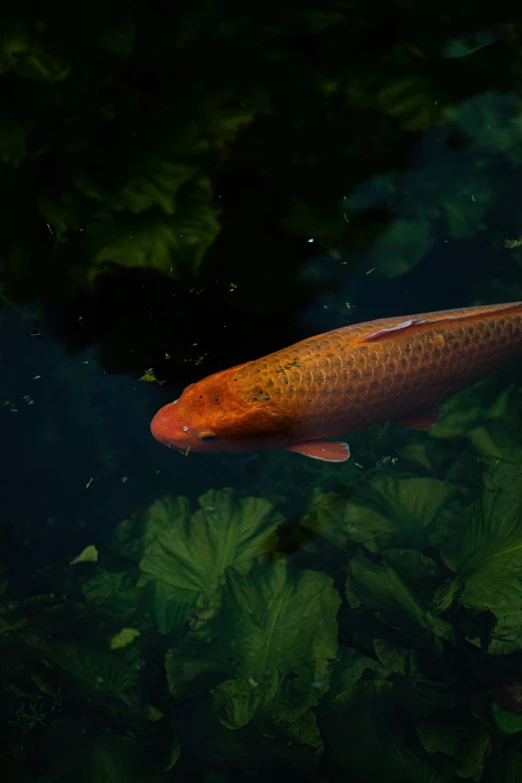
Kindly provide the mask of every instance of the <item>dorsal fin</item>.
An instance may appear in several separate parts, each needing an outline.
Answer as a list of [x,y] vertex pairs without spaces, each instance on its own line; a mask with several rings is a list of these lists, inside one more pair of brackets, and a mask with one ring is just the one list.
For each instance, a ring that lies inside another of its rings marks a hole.
[[402,332],[408,329],[413,329],[424,326],[433,326],[437,324],[450,324],[451,322],[470,321],[477,319],[482,319],[498,317],[503,314],[518,313],[522,314],[522,302],[511,302],[506,304],[489,305],[419,314],[398,322],[390,326],[386,325],[389,321],[385,319],[376,322],[374,330],[355,339],[359,343],[365,343],[385,339],[395,332]]
[[358,343],[363,343],[375,341],[388,337],[392,332],[403,331],[413,326],[419,325],[425,322],[420,319],[409,319],[389,327],[383,327],[358,338]]

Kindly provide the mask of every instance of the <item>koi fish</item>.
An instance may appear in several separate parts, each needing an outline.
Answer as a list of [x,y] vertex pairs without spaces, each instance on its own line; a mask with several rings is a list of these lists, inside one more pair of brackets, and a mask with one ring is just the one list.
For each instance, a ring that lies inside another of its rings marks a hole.
[[347,442],[326,440],[388,421],[419,430],[432,428],[441,415],[435,403],[470,386],[522,354],[522,301],[381,319],[347,326],[315,336],[261,358],[220,371],[186,387],[179,399],[161,408],[152,420],[151,432],[160,443],[184,452],[230,453],[283,449],[328,462],[344,462],[350,457],[350,450]]

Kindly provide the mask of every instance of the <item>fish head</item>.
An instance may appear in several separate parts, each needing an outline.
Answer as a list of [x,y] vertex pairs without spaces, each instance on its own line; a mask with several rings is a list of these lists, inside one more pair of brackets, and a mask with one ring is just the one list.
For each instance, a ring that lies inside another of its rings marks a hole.
[[242,399],[235,389],[230,389],[227,382],[231,371],[223,371],[186,387],[178,399],[166,405],[157,412],[150,425],[152,434],[160,443],[185,454],[189,451],[208,453],[239,453],[284,447],[290,438],[283,419],[267,405]]

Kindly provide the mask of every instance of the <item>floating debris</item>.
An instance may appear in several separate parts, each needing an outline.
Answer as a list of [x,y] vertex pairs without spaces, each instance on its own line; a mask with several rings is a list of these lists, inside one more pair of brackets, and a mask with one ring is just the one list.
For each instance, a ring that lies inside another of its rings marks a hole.
[[138,380],[152,383],[156,383],[161,386],[165,383],[165,380],[161,381],[157,379],[156,374],[155,376],[154,368],[150,368],[145,370],[143,375]]
[[199,366],[203,361],[208,354],[209,352],[206,353],[196,358],[187,358],[182,360],[186,363],[194,364],[192,365],[196,366]]
[[85,489],[89,489],[93,482],[94,478],[95,477],[91,477],[88,481],[85,486]]
[[77,564],[83,562],[98,562],[98,551],[94,545],[88,545],[74,560],[70,561],[70,565]]
[[127,646],[133,642],[136,638],[140,636],[140,632],[134,628],[123,628],[120,632],[111,638],[110,643],[110,649],[113,650],[121,649]]
[[522,246],[522,235],[515,239],[505,239],[504,242],[504,247],[508,249],[515,249]]

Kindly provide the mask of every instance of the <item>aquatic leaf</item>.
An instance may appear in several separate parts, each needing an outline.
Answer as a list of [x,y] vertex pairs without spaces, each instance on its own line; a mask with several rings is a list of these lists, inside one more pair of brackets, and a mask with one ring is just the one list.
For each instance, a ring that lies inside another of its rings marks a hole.
[[284,679],[274,696],[270,693],[271,689],[266,692],[263,699],[263,710],[258,709],[255,715],[256,724],[265,736],[271,737],[275,736],[284,737],[289,744],[296,743],[309,745],[317,750],[316,759],[323,750],[323,741],[313,708],[318,705],[320,696],[324,691],[326,683],[322,682],[316,682],[310,683],[310,676],[306,667],[302,667],[301,671],[297,668],[294,676]]
[[373,700],[380,700],[388,694],[392,693],[394,689],[393,683],[387,680],[381,680],[376,678],[368,681],[361,681],[356,683],[351,689],[338,694],[334,702],[335,711],[338,713],[348,710],[353,709],[358,706],[367,705]]
[[89,610],[100,611],[107,617],[120,618],[123,622],[127,622],[139,610],[143,592],[136,588],[133,576],[127,571],[112,572],[99,568],[93,576],[81,582],[80,588],[88,603]]
[[491,706],[492,715],[496,726],[503,734],[509,736],[514,734],[518,734],[522,732],[522,714],[514,712],[503,707],[496,699]]
[[461,604],[480,610],[505,611],[518,609],[522,603],[522,526],[521,522],[522,502],[520,495],[522,476],[522,467],[497,460],[490,464],[484,476],[485,487],[477,501],[457,518],[451,514],[441,520],[441,527],[436,537],[445,563],[457,576],[458,582],[463,588],[458,599]]
[[214,692],[215,699],[222,717],[221,722],[228,728],[237,729],[247,724],[254,716],[258,708],[267,708],[276,696],[283,681],[283,676],[279,671],[275,670],[266,673],[262,684],[253,678],[228,680],[222,682]]
[[[365,686],[375,682],[373,692],[384,691],[388,686],[382,684],[392,671],[373,658],[363,655],[353,648],[342,646],[330,680],[330,696],[332,700],[332,705],[335,712],[341,712],[350,706],[357,698],[358,691],[356,687],[364,676]],[[374,679],[369,679],[371,675]]]
[[[165,508],[161,511],[156,503],[151,509],[152,519],[147,527],[149,540],[140,563],[141,576],[139,586],[157,582],[163,586],[161,593],[164,601],[199,603],[199,611],[212,609],[212,614],[218,609],[227,569],[232,566],[243,573],[248,573],[256,561],[272,549],[275,542],[275,530],[282,523],[283,517],[274,511],[269,502],[259,498],[237,499],[232,490],[209,491],[198,499],[200,507],[193,515],[189,515],[188,504],[164,500]],[[164,520],[159,530],[155,522],[159,519]],[[156,601],[160,594],[156,593]]]
[[145,550],[157,537],[160,532],[170,526],[173,520],[177,520],[179,524],[185,526],[189,524],[191,509],[189,500],[181,496],[165,496],[154,502],[143,511],[136,512],[130,518],[123,521],[116,527],[114,534],[114,545],[118,552],[125,556],[138,561]]
[[33,30],[17,19],[15,23],[12,16],[5,24],[0,41],[0,73],[9,71],[20,78],[42,82],[53,83],[61,81],[69,75],[71,67],[60,52],[56,45],[47,47],[41,44]]
[[136,629],[132,628],[123,628],[120,632],[111,638],[110,643],[110,649],[115,650],[120,649],[127,646],[133,642],[136,638],[140,636],[140,632]]
[[148,721],[155,722],[162,719],[165,715],[164,713],[153,705],[147,704],[144,708],[144,713]]
[[[397,704],[393,699],[390,690],[386,689],[380,694],[375,696],[369,701],[359,701],[340,718],[336,716],[335,721],[328,726],[327,742],[330,751],[343,770],[345,780],[370,781],[388,781],[392,783],[445,783],[448,779],[447,771],[440,772],[429,764],[419,753],[414,752],[411,741],[406,741],[401,731],[400,722],[396,717]],[[375,684],[361,682],[361,686]],[[385,683],[388,687],[393,688],[392,683]]]
[[218,211],[209,206],[202,206],[200,210],[186,216],[176,216],[169,218],[158,219],[137,217],[131,223],[116,219],[108,213],[97,215],[85,228],[85,238],[87,254],[92,263],[88,270],[91,280],[104,268],[112,264],[127,267],[149,267],[170,275],[178,276],[182,265],[194,272],[202,262],[204,254],[219,232],[220,228],[217,218]]
[[382,551],[382,558],[388,563],[410,584],[420,585],[432,581],[431,578],[439,575],[439,567],[433,559],[416,550],[411,549],[395,548]]
[[89,545],[74,559],[70,563],[70,565],[76,564],[84,562],[98,562],[98,551],[94,545]]
[[376,564],[360,551],[348,563],[347,589],[349,601],[352,593],[357,597],[363,607],[375,611],[379,619],[395,628],[409,628],[411,632],[416,626],[426,633],[451,640],[453,639],[453,630],[450,624],[430,613],[420,597],[399,575],[396,570],[386,563]]
[[315,487],[306,513],[292,532],[293,538],[299,540],[299,548],[308,547],[314,543],[316,538],[320,537],[337,549],[343,549],[348,539],[347,532],[342,523],[342,519],[346,505],[346,499],[336,492],[324,492]]
[[368,259],[369,266],[375,266],[375,274],[388,278],[394,278],[406,273],[419,264],[434,244],[436,240],[432,225],[427,221],[414,221],[401,219],[394,221],[383,234],[376,240]]
[[510,386],[503,390],[493,402],[489,402],[492,386],[491,378],[480,383],[455,395],[445,402],[439,422],[429,432],[430,437],[437,439],[442,439],[466,436],[469,432],[484,426],[493,419],[505,420],[513,406],[513,398],[514,388]]
[[397,647],[384,638],[382,639],[375,639],[373,642],[374,651],[382,665],[391,672],[405,674],[408,651]]
[[[86,720],[65,717],[54,721],[46,733],[45,748],[52,762],[52,770],[57,774],[56,781],[69,781],[74,780],[80,783],[132,783],[153,783],[153,777],[143,777],[140,773],[138,762],[140,756],[135,736],[119,736],[106,728],[93,726]],[[41,759],[45,758],[46,753],[41,753]]]
[[377,476],[359,489],[353,501],[346,506],[342,522],[343,528],[348,534],[350,540],[362,544],[373,553],[386,547],[403,545],[411,549],[414,542],[419,540],[436,516],[458,493],[458,487],[436,479],[415,477],[402,479],[389,476]]
[[176,698],[182,697],[188,694],[193,696],[198,692],[195,682],[198,678],[202,678],[204,682],[204,692],[208,694],[208,687],[207,682],[213,682],[221,680],[228,675],[230,663],[220,645],[213,644],[202,649],[197,640],[189,634],[181,642],[180,647],[167,650],[164,664],[169,692]]
[[128,708],[136,708],[136,700],[132,690],[138,679],[138,668],[136,664],[139,650],[131,648],[130,653],[126,651],[117,657],[94,646],[65,644],[42,646],[42,653],[45,659],[52,667],[65,673],[69,680],[69,687],[73,687],[77,694],[88,701],[105,703],[120,702]]
[[430,753],[440,752],[454,757],[456,762],[456,771],[459,777],[476,781],[481,781],[486,759],[492,749],[491,735],[488,729],[483,727],[474,728],[467,726],[434,726],[427,724],[423,724],[417,727],[417,733],[424,748]]
[[504,611],[500,610],[495,611],[496,624],[491,634],[491,638],[487,649],[488,653],[499,655],[509,655],[509,654],[522,651],[522,609],[518,608]]
[[173,768],[177,762],[179,758],[181,751],[181,745],[180,741],[178,737],[175,737],[171,753],[170,758],[167,765],[164,770],[164,772],[167,772]]
[[[275,564],[259,564],[248,576],[233,570],[229,575],[223,610],[229,649],[236,663],[236,677],[221,684],[215,689],[215,697],[222,713],[222,722],[231,728],[239,728],[251,719],[259,706],[267,706],[272,703],[283,680],[290,673],[298,673],[301,680],[299,687],[305,687],[314,702],[327,690],[331,664],[337,652],[337,627],[336,616],[340,601],[331,579],[322,573],[310,571],[292,572],[286,560]],[[273,707],[279,718],[293,708],[290,700],[285,709],[281,698]]]
[[412,75],[406,74],[401,78],[396,78],[390,81],[380,92],[378,96],[378,102],[383,111],[390,114],[398,119],[404,129],[412,131],[425,130],[440,122],[445,110],[440,104],[438,98],[427,78],[423,73]]

